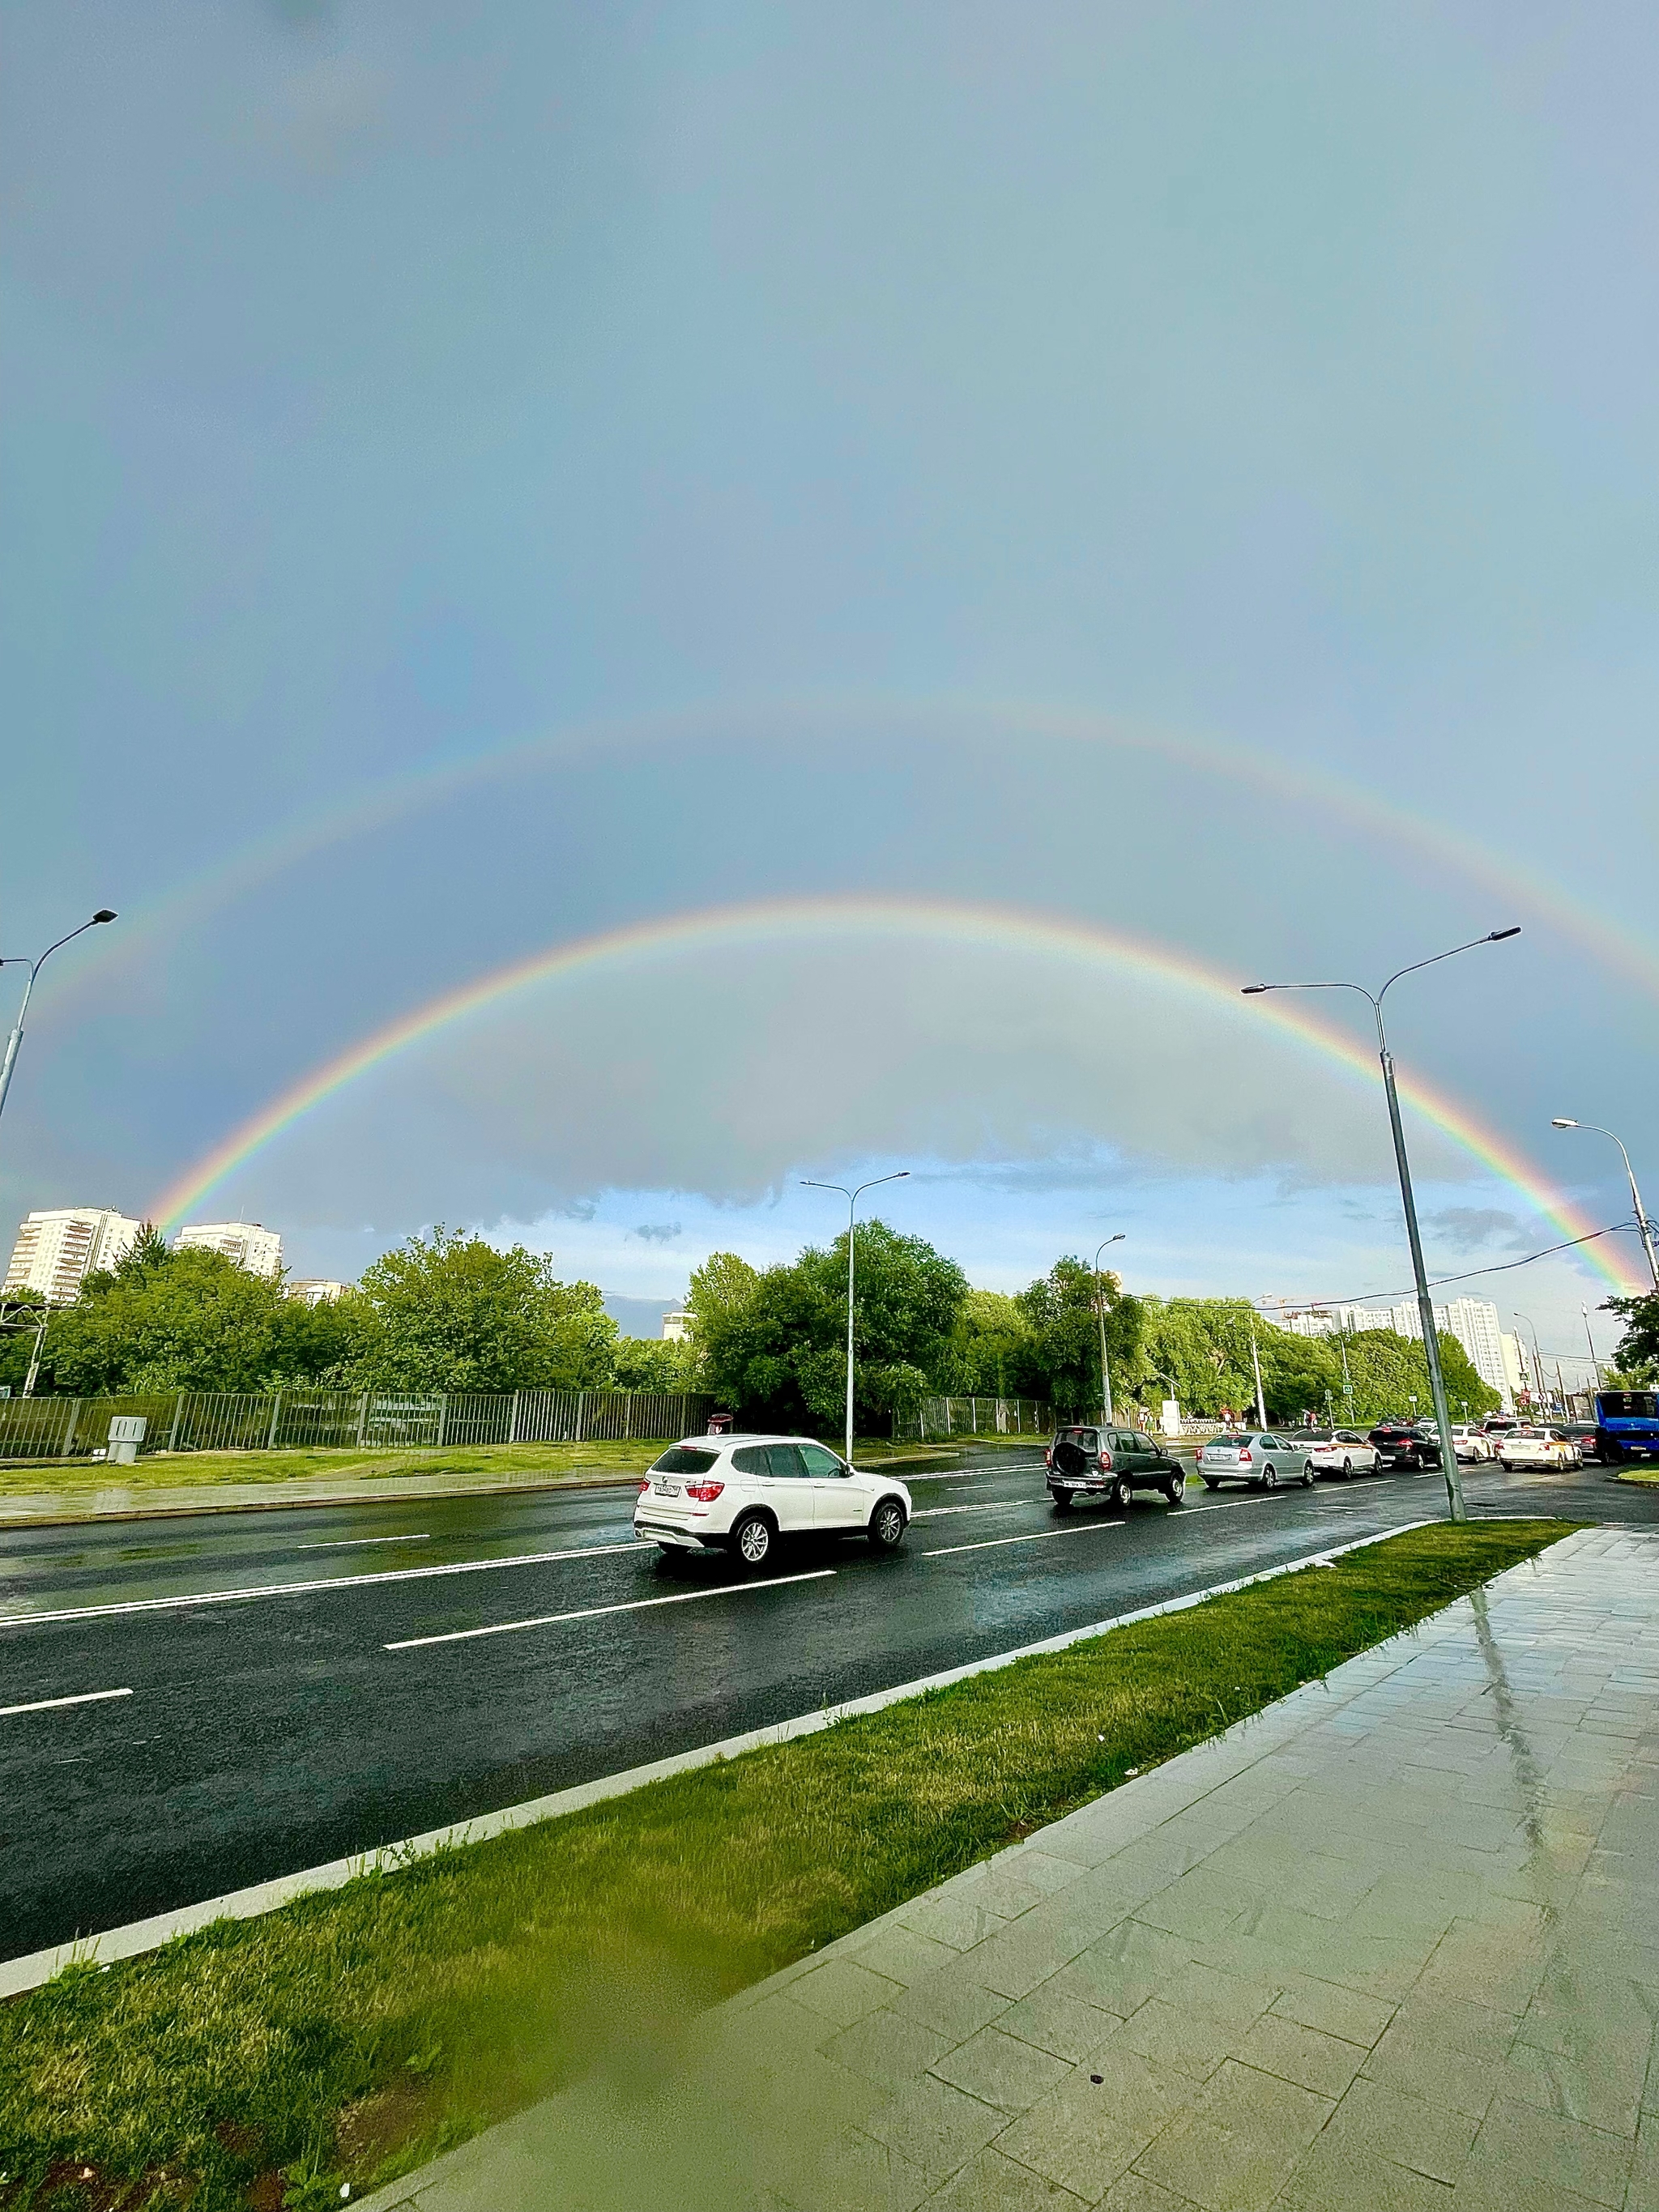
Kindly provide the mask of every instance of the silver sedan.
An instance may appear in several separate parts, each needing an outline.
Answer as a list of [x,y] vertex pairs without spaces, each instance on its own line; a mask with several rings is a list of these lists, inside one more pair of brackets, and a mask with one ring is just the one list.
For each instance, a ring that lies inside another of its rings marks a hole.
[[1209,1440],[1200,1452],[1196,1469],[1209,1490],[1231,1480],[1272,1491],[1281,1482],[1300,1482],[1304,1488],[1312,1486],[1315,1468],[1307,1446],[1291,1440],[1286,1434],[1265,1431],[1227,1432]]

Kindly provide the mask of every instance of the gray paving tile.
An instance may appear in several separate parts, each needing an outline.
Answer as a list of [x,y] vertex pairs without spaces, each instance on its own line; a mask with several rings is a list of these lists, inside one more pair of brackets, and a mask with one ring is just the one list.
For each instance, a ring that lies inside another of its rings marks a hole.
[[1212,2212],[1259,2212],[1271,2203],[1332,2112],[1332,2100],[1231,2059],[1215,2075],[1185,2112],[1179,2113],[1134,2161],[1134,2170]]
[[1073,2063],[1008,2035],[994,2026],[986,2027],[935,2062],[930,2070],[941,2079],[1005,2112],[1023,2112],[1073,2074]]

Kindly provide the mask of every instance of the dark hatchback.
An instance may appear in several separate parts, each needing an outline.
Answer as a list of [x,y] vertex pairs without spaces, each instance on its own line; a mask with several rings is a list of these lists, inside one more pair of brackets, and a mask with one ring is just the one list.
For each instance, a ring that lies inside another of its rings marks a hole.
[[1438,1442],[1407,1422],[1386,1420],[1376,1425],[1369,1433],[1368,1441],[1376,1449],[1382,1465],[1413,1471],[1441,1466]]
[[1078,1425],[1058,1429],[1045,1453],[1048,1487],[1056,1510],[1066,1510],[1082,1498],[1102,1498],[1119,1510],[1127,1510],[1137,1487],[1160,1491],[1172,1505],[1180,1503],[1185,1490],[1185,1469],[1157,1438],[1139,1431],[1103,1425]]

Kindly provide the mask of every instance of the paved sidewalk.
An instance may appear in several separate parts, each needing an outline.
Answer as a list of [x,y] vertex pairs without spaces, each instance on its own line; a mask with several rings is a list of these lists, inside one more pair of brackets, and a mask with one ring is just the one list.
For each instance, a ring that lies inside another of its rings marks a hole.
[[1589,1529],[1218,1740],[1188,1753],[693,2023],[678,2061],[585,2081],[366,2203],[428,2212],[1242,2212],[1276,2205],[1303,2212],[1659,2212],[1659,1534]]

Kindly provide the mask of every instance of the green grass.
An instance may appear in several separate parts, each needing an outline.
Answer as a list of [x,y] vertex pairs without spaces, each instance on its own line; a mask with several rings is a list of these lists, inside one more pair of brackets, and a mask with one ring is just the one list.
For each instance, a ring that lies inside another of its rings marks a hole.
[[[547,1823],[369,1876],[255,1921],[221,1924],[106,1972],[82,1966],[0,2009],[0,2205],[184,2205],[211,2212],[277,2201],[270,2175],[291,2172],[290,2205],[323,2204],[407,2169],[609,2057],[647,2065],[704,2006],[737,1990],[1316,1677],[1563,1535],[1569,1523],[1538,1522],[1433,1526],[1182,1613],[1132,1626]],[[58,2180],[86,2166],[88,2187]]]
[[0,1495],[52,1493],[80,1497],[114,1486],[137,1491],[217,1484],[274,1484],[325,1477],[370,1480],[434,1474],[477,1475],[480,1480],[641,1474],[664,1447],[665,1439],[627,1442],[461,1446],[377,1450],[352,1448],[175,1453],[142,1455],[131,1467],[111,1468],[102,1462],[54,1460],[0,1467]]

